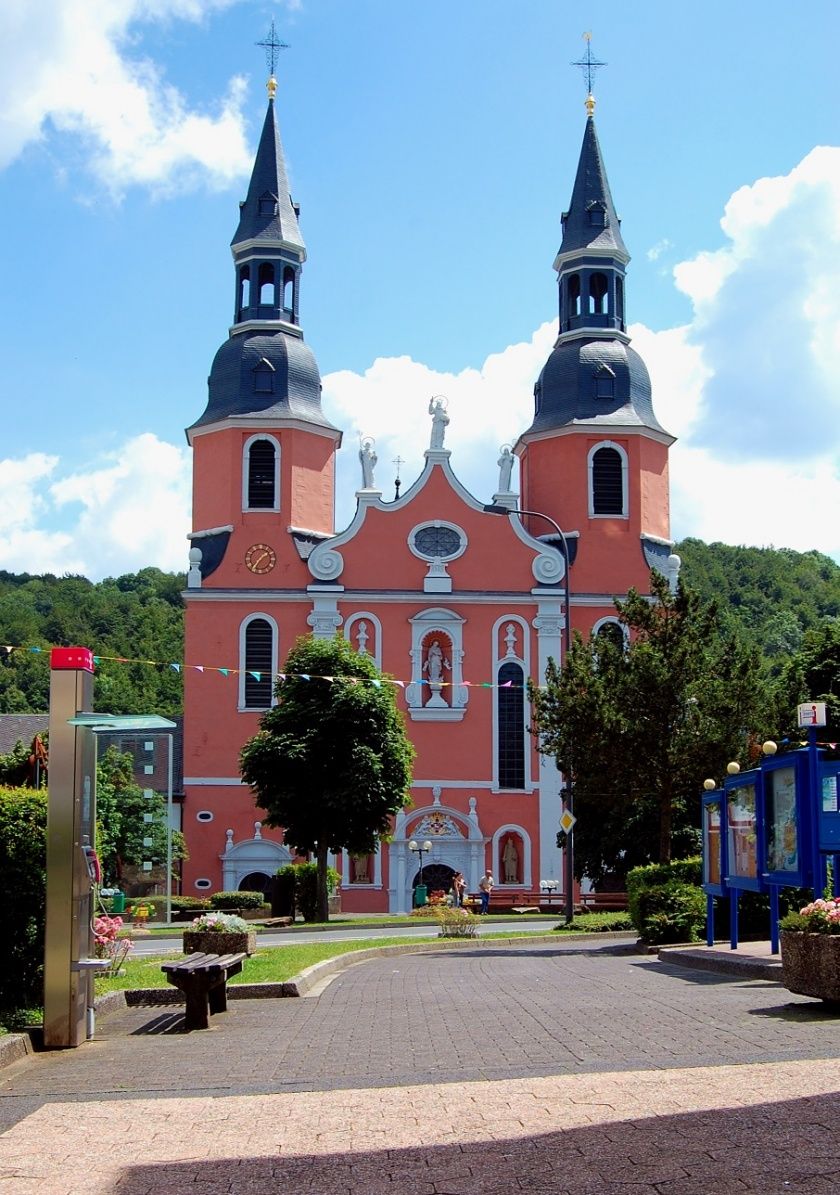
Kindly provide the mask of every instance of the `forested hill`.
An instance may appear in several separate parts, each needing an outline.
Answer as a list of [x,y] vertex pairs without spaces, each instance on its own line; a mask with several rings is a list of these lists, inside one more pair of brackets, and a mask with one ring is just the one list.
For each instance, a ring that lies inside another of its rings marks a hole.
[[840,618],[840,566],[830,558],[815,551],[801,553],[786,549],[739,547],[718,543],[706,544],[696,539],[688,538],[676,544],[674,551],[682,558],[681,576],[685,584],[699,592],[704,599],[717,598],[720,604],[722,622],[736,624],[751,642],[757,645],[766,659],[779,665],[799,649],[804,632],[815,628],[826,618]]
[[[93,583],[82,577],[0,573],[0,713],[45,712],[48,708],[48,647],[75,645],[89,646],[97,656],[126,658],[127,664],[103,660],[96,666],[95,708],[108,712],[176,714],[182,711],[182,677],[171,665],[183,662],[183,575],[167,574],[151,567],[140,572]],[[737,625],[758,646],[776,672],[799,647],[805,631],[818,626],[826,617],[840,617],[840,565],[816,552],[735,547],[686,538],[674,548],[683,559],[682,579],[706,598],[718,598],[723,623]],[[236,668],[236,659],[208,663]]]
[[[30,649],[77,645],[90,647],[96,655],[143,662],[120,663],[103,660],[96,667],[94,697],[95,709],[117,714],[138,713],[176,714],[182,711],[182,677],[170,664],[183,661],[183,611],[181,595],[186,578],[148,568],[137,573],[93,583],[82,577],[0,573],[0,713],[46,712],[49,704],[49,658],[46,650],[39,652]],[[2,649],[9,646],[21,649],[10,652]]]

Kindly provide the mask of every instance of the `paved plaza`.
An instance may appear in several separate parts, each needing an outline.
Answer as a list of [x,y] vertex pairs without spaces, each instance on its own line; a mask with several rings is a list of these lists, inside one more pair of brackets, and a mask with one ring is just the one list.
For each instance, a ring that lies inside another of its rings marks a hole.
[[183,1034],[178,1006],[133,1008],[99,1020],[97,1039],[78,1050],[35,1055],[0,1072],[0,1195],[146,1195],[180,1192],[239,1195],[302,1191],[330,1195],[467,1195],[525,1191],[540,1195],[728,1195],[735,1192],[826,1194],[840,1189],[840,1018],[773,983],[750,981],[660,963],[619,943],[525,943],[396,956],[348,966],[316,995],[296,1000],[235,1000],[206,1033]]

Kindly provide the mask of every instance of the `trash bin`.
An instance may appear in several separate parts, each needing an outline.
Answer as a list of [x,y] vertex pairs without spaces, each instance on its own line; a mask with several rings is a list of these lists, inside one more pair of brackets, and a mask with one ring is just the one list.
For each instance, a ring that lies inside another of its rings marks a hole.
[[118,889],[115,889],[112,894],[111,901],[111,910],[112,914],[121,914],[125,912],[126,902],[126,898],[125,893]]
[[415,907],[424,907],[427,903],[427,886],[419,884],[414,888],[414,901]]

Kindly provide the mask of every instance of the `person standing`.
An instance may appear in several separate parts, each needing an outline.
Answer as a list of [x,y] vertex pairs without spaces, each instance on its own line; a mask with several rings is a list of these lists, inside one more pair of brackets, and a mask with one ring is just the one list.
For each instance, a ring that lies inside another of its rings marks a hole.
[[495,884],[492,874],[488,869],[485,873],[479,883],[481,901],[480,914],[488,914],[490,895]]
[[462,872],[457,872],[453,878],[452,893],[454,907],[462,907],[464,895],[466,888],[466,882]]

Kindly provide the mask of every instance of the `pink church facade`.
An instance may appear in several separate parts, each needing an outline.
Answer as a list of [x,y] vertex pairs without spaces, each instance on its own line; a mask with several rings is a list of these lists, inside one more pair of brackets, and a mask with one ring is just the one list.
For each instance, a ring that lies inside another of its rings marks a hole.
[[386,500],[377,484],[373,452],[362,445],[355,517],[344,531],[333,526],[335,456],[342,438],[320,409],[320,378],[299,324],[300,277],[306,253],[288,188],[272,94],[250,185],[233,245],[236,280],[235,322],[212,367],[207,410],[187,431],[194,454],[193,519],[186,611],[183,827],[191,853],[183,874],[185,893],[263,885],[292,856],[278,831],[263,830],[251,793],[238,779],[238,754],[273,699],[273,682],[298,635],[343,636],[397,681],[398,701],[417,752],[410,807],[397,817],[390,840],[367,859],[337,858],[344,911],[408,911],[420,870],[411,840],[432,843],[422,865],[427,884],[448,888],[453,872],[462,871],[472,892],[486,868],[513,904],[548,880],[563,881],[563,854],[556,844],[564,786],[552,761],[539,755],[530,734],[526,681],[542,682],[550,657],[563,664],[568,626],[585,636],[615,619],[612,599],[632,586],[647,592],[650,566],[669,570],[668,449],[672,440],[653,416],[647,372],[625,332],[623,284],[627,259],[590,113],[557,267],[561,303],[557,343],[535,387],[535,417],[512,449],[520,464],[520,495],[511,490],[512,457],[503,449],[491,511],[462,485],[446,441],[447,405],[430,400],[429,438],[421,474],[399,498]]

